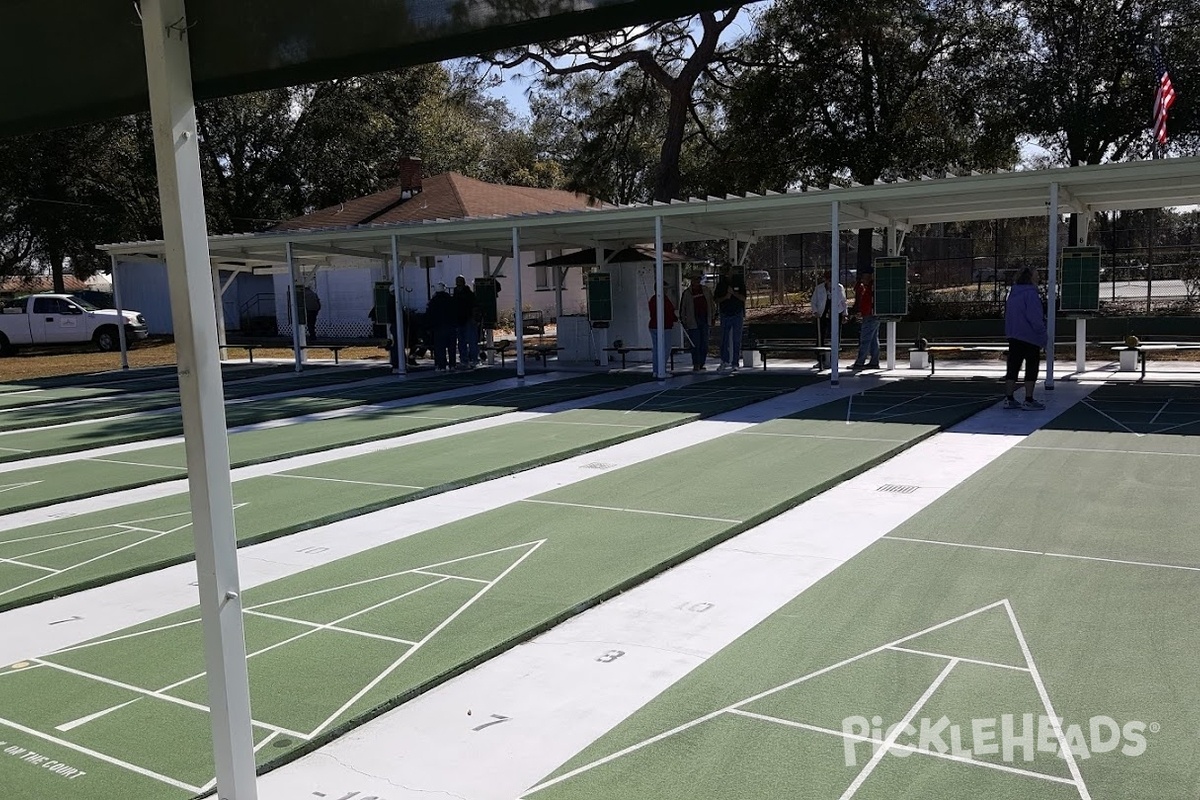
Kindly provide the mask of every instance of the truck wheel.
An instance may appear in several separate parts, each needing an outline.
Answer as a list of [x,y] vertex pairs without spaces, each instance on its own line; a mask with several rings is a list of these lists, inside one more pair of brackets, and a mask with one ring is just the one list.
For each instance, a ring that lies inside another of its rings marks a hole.
[[5,356],[12,355],[15,349],[11,345],[5,334],[0,333],[0,356]]
[[103,326],[95,332],[93,339],[100,352],[110,352],[119,349],[119,334],[115,326]]

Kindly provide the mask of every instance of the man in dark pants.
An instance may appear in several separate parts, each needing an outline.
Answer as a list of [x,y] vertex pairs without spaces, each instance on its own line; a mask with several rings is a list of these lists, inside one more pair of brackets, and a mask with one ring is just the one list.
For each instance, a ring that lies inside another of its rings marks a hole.
[[304,286],[302,296],[306,322],[307,336],[310,341],[316,339],[316,323],[318,315],[321,309],[321,303],[318,295],[310,286]]
[[456,334],[458,342],[458,354],[461,368],[466,369],[474,367],[479,363],[478,330],[476,321],[477,311],[474,292],[468,286],[464,276],[460,275],[456,279],[456,283],[453,293],[455,308]]
[[740,363],[746,303],[746,287],[742,275],[734,273],[731,264],[727,262],[721,266],[719,279],[713,296],[718,306],[722,335],[720,351],[721,363],[717,371],[722,372],[726,371],[737,372]]
[[428,305],[426,313],[426,322],[432,334],[435,365],[436,370],[441,371],[454,368],[456,362],[455,345],[455,310],[454,303],[444,283],[439,283]]

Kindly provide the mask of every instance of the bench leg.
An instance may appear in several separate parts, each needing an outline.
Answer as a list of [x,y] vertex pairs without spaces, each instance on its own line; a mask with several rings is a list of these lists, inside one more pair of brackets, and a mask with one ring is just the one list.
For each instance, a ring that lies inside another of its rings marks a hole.
[[337,349],[332,350],[335,363],[337,366],[339,362],[339,350]]
[[1147,366],[1146,361],[1146,352],[1143,351],[1139,353],[1141,361],[1141,380],[1144,381],[1146,374],[1146,370]]
[[253,348],[249,348],[247,349],[248,353],[248,363],[253,364]]

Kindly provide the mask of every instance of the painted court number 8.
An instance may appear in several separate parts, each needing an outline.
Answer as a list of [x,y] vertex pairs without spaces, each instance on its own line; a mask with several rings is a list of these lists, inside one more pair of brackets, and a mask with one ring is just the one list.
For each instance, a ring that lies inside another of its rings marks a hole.
[[610,650],[594,660],[598,662],[603,663],[611,663],[625,655],[625,651],[617,650]]

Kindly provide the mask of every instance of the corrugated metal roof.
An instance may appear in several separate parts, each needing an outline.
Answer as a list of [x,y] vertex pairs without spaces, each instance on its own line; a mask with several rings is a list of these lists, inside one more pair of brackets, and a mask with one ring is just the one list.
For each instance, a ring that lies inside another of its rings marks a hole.
[[[1050,184],[1059,183],[1061,213],[1178,206],[1200,203],[1200,156],[1030,171],[992,173],[872,185],[660,203],[510,215],[492,215],[304,231],[215,236],[210,239],[211,256],[219,262],[282,263],[285,244],[292,241],[300,258],[328,262],[331,250],[377,258],[387,257],[392,236],[397,236],[403,254],[485,253],[510,254],[512,229],[519,228],[524,249],[607,246],[620,247],[654,241],[654,218],[662,216],[666,242],[730,239],[752,242],[764,236],[829,230],[832,202],[839,202],[841,228],[884,227],[892,220],[900,227],[929,223],[1046,215]],[[114,255],[163,254],[161,241],[102,246]]]

